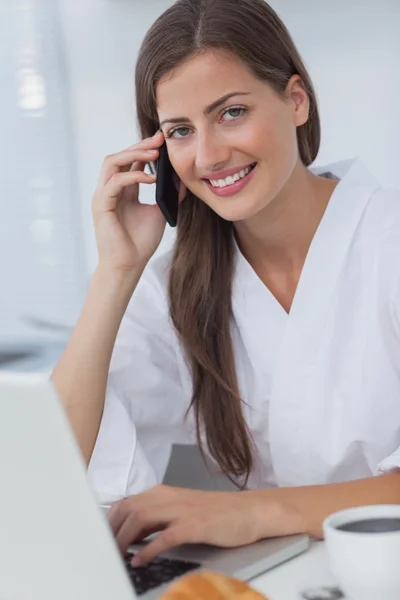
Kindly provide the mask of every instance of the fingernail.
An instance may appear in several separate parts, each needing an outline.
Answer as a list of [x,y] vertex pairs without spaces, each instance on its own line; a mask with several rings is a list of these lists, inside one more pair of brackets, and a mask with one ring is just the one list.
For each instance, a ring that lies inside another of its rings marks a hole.
[[131,563],[133,567],[139,567],[141,565],[141,561],[138,555],[137,556],[136,554]]

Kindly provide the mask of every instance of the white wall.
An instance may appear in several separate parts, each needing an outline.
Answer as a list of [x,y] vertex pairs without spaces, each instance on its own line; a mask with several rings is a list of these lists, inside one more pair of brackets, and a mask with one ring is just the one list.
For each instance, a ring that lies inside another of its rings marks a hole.
[[28,338],[48,338],[42,327],[43,320],[68,324],[74,324],[86,294],[87,280],[87,269],[81,258],[84,254],[80,224],[76,216],[80,209],[80,194],[76,187],[75,158],[72,143],[72,126],[69,116],[68,87],[64,70],[59,18],[57,5],[51,0],[0,0],[0,308],[0,354],[4,345]]
[[[76,152],[83,224],[85,233],[86,259],[90,272],[96,266],[97,257],[90,212],[91,199],[103,158],[108,154],[119,151],[139,140],[134,105],[134,65],[141,42],[150,25],[172,2],[164,0],[153,0],[144,4],[139,0],[84,0],[58,0],[63,22],[71,91],[72,112],[75,126]],[[155,189],[153,185],[143,189],[142,198],[147,202],[153,201]],[[168,247],[168,240],[173,236],[170,229],[166,232],[164,247]]]
[[[365,161],[384,185],[400,187],[400,175],[397,166],[400,153],[400,123],[398,115],[399,80],[397,76],[400,45],[396,24],[400,19],[400,3],[395,0],[337,0],[333,2],[326,0],[271,0],[271,4],[284,20],[292,34],[309,69],[319,95],[323,132],[323,141],[317,165],[357,155]],[[90,201],[103,157],[133,143],[138,139],[133,104],[133,72],[136,55],[145,31],[157,16],[173,2],[169,0],[153,0],[145,3],[139,0],[60,0],[68,55],[73,116],[75,131],[82,217],[86,239],[86,258],[89,271],[96,265],[96,253],[93,237],[90,212]],[[154,190],[146,189],[144,196],[147,201],[153,196]],[[169,245],[171,234],[169,230],[163,248]]]

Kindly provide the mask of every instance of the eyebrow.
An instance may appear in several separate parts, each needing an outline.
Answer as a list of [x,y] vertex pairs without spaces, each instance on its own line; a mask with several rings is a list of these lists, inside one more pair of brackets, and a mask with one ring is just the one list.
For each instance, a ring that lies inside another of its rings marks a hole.
[[[245,95],[250,95],[250,92],[241,92],[235,91],[237,92],[232,92],[225,95],[215,101],[211,104],[205,108],[204,113],[206,116],[212,112],[217,108],[225,103],[229,99],[234,96]],[[186,117],[174,117],[176,118],[171,118],[163,120],[160,124],[160,129],[163,124],[168,123],[173,123],[190,122],[190,119]]]

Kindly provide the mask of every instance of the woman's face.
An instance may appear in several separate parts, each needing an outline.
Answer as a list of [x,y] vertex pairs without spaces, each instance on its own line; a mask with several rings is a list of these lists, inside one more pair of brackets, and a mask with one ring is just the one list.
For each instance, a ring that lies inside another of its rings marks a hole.
[[290,177],[299,159],[296,132],[296,128],[307,121],[309,107],[308,96],[304,90],[299,76],[293,76],[287,86],[287,101],[280,98],[269,85],[259,80],[236,58],[221,51],[207,51],[205,54],[192,58],[159,82],[157,89],[157,105],[160,124],[165,135],[170,159],[175,170],[184,185],[224,219],[235,222],[249,219],[269,204],[280,192]]

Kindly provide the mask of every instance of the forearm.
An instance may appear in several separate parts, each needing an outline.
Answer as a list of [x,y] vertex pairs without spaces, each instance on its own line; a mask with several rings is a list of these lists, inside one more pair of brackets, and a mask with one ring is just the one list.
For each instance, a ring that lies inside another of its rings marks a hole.
[[329,515],[340,510],[356,506],[380,504],[400,504],[400,473],[397,472],[343,483],[277,489],[260,491],[260,495],[264,495],[264,499],[266,506],[271,493],[284,507],[283,515],[288,514],[287,518],[293,522],[290,533],[306,533],[314,537],[323,538],[322,526],[323,520]]
[[104,404],[106,386],[111,356],[120,324],[130,298],[141,274],[129,276],[107,274],[97,269],[93,276],[84,306],[71,338],[52,375],[52,379],[62,400],[84,458],[89,462],[99,430]]

